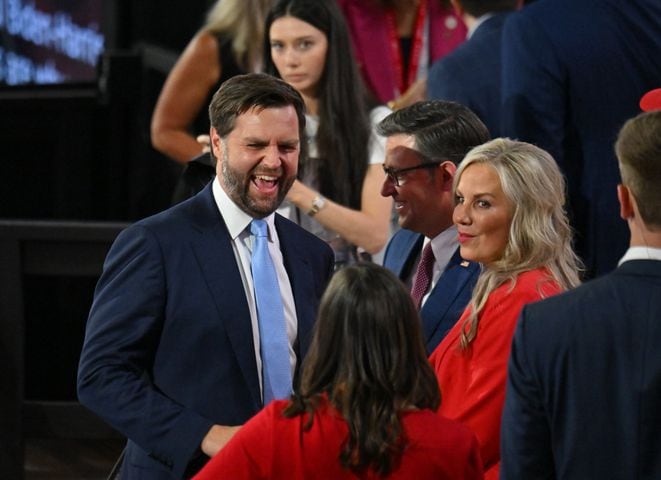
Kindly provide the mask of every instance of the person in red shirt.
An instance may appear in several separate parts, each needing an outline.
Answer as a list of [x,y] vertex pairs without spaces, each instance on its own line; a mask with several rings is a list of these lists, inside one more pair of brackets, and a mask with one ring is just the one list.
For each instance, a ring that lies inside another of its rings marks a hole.
[[468,306],[458,321],[429,358],[436,373],[444,398],[437,413],[461,422],[477,434],[486,479],[497,479],[499,474],[501,417],[504,401],[508,357],[516,322],[523,305],[555,294],[578,285],[579,261],[571,247],[571,231],[565,210],[565,184],[557,164],[547,152],[530,144],[504,139],[495,139],[471,150],[459,166],[454,179],[455,205],[453,221],[457,225],[461,258],[482,263],[482,269]]
[[359,263],[336,272],[322,299],[311,347],[302,367],[301,383],[290,400],[273,402],[244,425],[228,444],[201,470],[194,480],[231,479],[347,479],[351,478],[430,479],[459,479],[474,480],[483,478],[476,438],[465,426],[434,414],[440,400],[438,385],[427,360],[417,312],[405,287],[391,272],[373,263]]

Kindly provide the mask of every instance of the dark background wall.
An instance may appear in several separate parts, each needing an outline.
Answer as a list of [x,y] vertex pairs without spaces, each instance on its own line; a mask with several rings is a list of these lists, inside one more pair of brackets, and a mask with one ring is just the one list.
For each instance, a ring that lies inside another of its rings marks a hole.
[[203,21],[212,0],[165,1],[149,0],[109,0],[106,33],[107,50],[98,67],[98,82],[84,85],[0,87],[0,147],[2,154],[0,218],[78,219],[85,220],[134,220],[167,208],[179,166],[151,149],[149,138],[149,123],[155,102],[171,65]]
[[[179,170],[177,165],[151,148],[149,140],[149,122],[155,102],[171,65],[201,24],[212,0],[165,1],[161,0],[108,0],[107,50],[99,65],[97,80],[86,85],[0,87],[0,219],[103,221],[131,222],[167,208]],[[86,318],[96,281],[96,277],[38,276],[28,274],[14,280],[22,283],[25,331],[25,399],[75,400],[75,378]]]

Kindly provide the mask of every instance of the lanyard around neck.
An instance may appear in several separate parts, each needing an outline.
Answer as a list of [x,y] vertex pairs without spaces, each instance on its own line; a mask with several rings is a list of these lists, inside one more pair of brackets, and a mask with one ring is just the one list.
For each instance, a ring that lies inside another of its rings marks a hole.
[[401,49],[400,40],[397,31],[397,26],[394,9],[389,9],[386,14],[387,20],[391,58],[395,76],[396,86],[395,99],[402,94],[415,82],[421,58],[421,53],[424,41],[425,24],[427,15],[427,0],[420,0],[419,2],[413,34],[409,63],[406,75],[404,75],[403,55]]

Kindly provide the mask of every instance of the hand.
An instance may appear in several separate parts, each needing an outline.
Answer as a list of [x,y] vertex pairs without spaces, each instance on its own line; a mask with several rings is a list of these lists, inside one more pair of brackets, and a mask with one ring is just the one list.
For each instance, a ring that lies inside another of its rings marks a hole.
[[201,448],[202,450],[207,456],[212,457],[226,445],[232,437],[240,428],[240,426],[229,426],[213,425],[202,441]]
[[[304,209],[303,202],[306,197],[306,192],[310,192],[312,191],[299,180],[295,180],[287,194],[286,197],[288,200],[299,208]],[[314,191],[307,196],[314,197]],[[310,198],[310,204],[312,201]]]
[[205,134],[204,134],[196,136],[196,141],[203,146],[203,153],[209,153],[210,151],[210,136]]
[[426,78],[422,78],[417,80],[411,85],[407,91],[402,94],[399,98],[392,100],[388,103],[388,107],[395,110],[411,105],[418,101],[424,100],[426,97]]

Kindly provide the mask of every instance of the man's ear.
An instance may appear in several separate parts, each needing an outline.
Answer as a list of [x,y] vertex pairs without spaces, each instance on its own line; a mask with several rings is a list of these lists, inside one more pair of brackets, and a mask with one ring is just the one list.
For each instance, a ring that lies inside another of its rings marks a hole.
[[618,200],[620,205],[620,215],[623,220],[628,220],[634,217],[635,212],[633,203],[635,200],[632,195],[628,187],[622,184],[618,184],[617,189]]
[[437,173],[437,177],[441,183],[443,191],[451,191],[457,167],[453,162],[449,161],[445,161],[440,164],[439,169]]
[[214,127],[210,127],[210,139],[211,149],[214,156],[219,162],[222,157],[222,149],[223,148],[221,139]]

